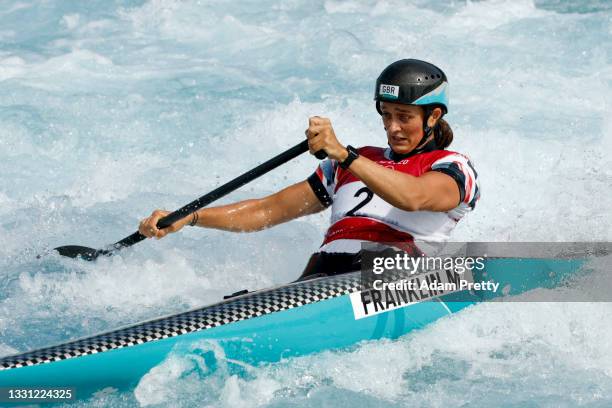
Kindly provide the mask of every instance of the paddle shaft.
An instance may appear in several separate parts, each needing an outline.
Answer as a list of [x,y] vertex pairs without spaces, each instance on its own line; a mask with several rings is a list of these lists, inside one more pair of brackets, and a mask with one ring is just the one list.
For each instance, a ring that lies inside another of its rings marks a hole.
[[[234,191],[255,179],[309,150],[308,145],[308,140],[304,141],[250,170],[221,186],[162,218],[157,222],[157,228],[161,229],[166,228],[181,219],[189,215],[203,207]],[[138,232],[136,232],[110,246],[116,250],[131,246],[147,238]],[[317,158],[321,159],[326,157],[325,152],[321,151],[316,153]]]

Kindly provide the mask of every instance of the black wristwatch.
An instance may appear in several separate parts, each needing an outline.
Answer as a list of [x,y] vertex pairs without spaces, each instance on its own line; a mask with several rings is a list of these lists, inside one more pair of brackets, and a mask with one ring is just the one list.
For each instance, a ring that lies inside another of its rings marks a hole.
[[339,163],[339,166],[345,170],[349,168],[353,161],[359,157],[359,152],[353,147],[349,145],[347,145],[346,150],[347,148],[348,155],[346,159],[342,162]]

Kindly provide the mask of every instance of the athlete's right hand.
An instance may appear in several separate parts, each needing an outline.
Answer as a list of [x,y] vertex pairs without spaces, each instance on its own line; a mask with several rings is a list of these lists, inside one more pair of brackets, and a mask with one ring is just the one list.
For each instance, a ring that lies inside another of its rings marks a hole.
[[148,238],[154,238],[160,239],[171,233],[177,232],[190,222],[191,216],[186,217],[176,222],[167,228],[159,229],[157,227],[158,220],[171,213],[170,211],[160,210],[155,210],[149,217],[142,220],[139,225],[139,232]]

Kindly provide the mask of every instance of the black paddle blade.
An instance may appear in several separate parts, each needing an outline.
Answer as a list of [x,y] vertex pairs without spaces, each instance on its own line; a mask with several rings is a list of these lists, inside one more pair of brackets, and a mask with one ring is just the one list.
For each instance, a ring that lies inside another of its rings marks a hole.
[[68,245],[55,248],[55,249],[60,255],[72,258],[81,258],[88,261],[92,261],[96,259],[100,255],[105,254],[109,251],[102,250],[98,250],[93,248],[75,245]]

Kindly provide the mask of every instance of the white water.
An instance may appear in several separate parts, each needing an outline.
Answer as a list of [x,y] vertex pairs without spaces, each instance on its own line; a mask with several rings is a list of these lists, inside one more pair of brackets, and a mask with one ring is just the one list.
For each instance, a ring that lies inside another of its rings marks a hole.
[[[451,107],[448,119],[455,131],[454,149],[472,157],[481,178],[482,198],[477,209],[456,228],[454,239],[477,241],[610,241],[612,196],[612,91],[612,10],[605,1],[367,2],[302,1],[254,2],[156,1],[36,2],[5,0],[0,8],[0,323],[0,355],[23,351],[208,303],[236,290],[260,288],[297,278],[309,254],[318,247],[328,222],[326,213],[251,235],[191,230],[161,241],[144,242],[119,256],[89,265],[55,257],[34,258],[46,249],[69,243],[99,247],[133,233],[139,219],[157,207],[174,209],[300,141],[309,115],[330,116],[341,141],[355,145],[384,145],[384,133],[372,101],[374,79],[385,65],[399,58],[414,57],[432,61],[444,69],[451,83]],[[359,346],[355,350],[311,356],[253,370],[244,378],[225,376],[222,370],[209,378],[180,377],[193,359],[188,351],[171,358],[142,381],[136,393],[101,397],[90,404],[113,405],[313,406],[330,405],[382,406],[523,405],[529,400],[540,406],[610,405],[611,374],[609,304],[513,304],[479,306],[394,342],[379,342]],[[264,195],[309,176],[318,162],[306,154],[245,187],[222,202]]]

